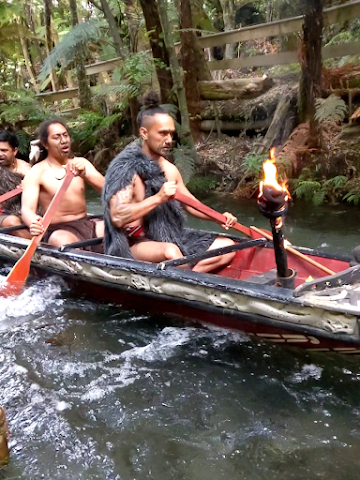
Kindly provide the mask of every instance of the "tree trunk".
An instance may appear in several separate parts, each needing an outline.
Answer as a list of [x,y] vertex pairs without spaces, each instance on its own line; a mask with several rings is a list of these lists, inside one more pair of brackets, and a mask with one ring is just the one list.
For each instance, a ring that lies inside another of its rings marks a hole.
[[[137,48],[139,25],[138,16],[136,12],[136,7],[133,0],[124,0],[125,6],[125,13],[127,20],[130,38],[130,45],[131,53],[137,53]],[[131,118],[132,130],[133,134],[136,135],[138,130],[137,117],[139,109],[139,104],[136,96],[129,96],[129,105]]]
[[272,79],[268,77],[255,77],[253,78],[246,78],[226,80],[218,81],[214,80],[208,81],[202,81],[198,82],[201,98],[209,100],[224,100],[236,98],[239,99],[252,99],[261,95],[271,89],[275,85]]
[[[222,6],[224,26],[225,31],[227,31],[235,29],[235,19],[234,4],[234,0],[220,0],[221,8]],[[225,59],[230,59],[234,58],[234,44],[227,44],[225,50]]]
[[[203,51],[199,52],[200,48],[195,33],[190,29],[193,29],[193,25],[191,8],[189,0],[181,0],[179,6],[179,21],[180,29],[181,51],[180,49],[182,66],[184,73],[184,84],[188,109],[189,109],[191,130],[194,140],[197,141],[201,134],[201,120],[200,93],[198,85],[199,74],[199,70],[198,66],[201,61],[201,56],[204,64],[205,62]],[[211,79],[210,72],[205,64],[208,73],[207,80]]]
[[107,21],[109,25],[109,29],[114,43],[114,47],[118,56],[124,59],[126,56],[124,52],[124,48],[122,40],[120,36],[119,29],[115,18],[111,10],[107,0],[100,0],[101,8]]
[[[52,37],[51,32],[51,20],[52,0],[44,0],[44,14],[45,28],[46,52],[48,57],[53,47]],[[53,91],[57,91],[58,87],[57,75],[55,69],[52,69],[50,73],[51,84]]]
[[[25,9],[26,19],[31,31],[35,37],[37,35],[35,22],[34,20],[34,16],[32,8],[31,3],[26,3],[25,5]],[[36,47],[36,49],[39,59],[40,63],[43,64],[45,59],[44,58],[43,52],[41,48],[39,40],[35,39],[33,41]]]
[[28,73],[31,82],[33,86],[36,93],[39,93],[39,89],[37,84],[35,75],[27,46],[26,41],[23,36],[21,31],[20,26],[18,26],[18,30],[20,42],[24,59],[26,69]]
[[283,145],[286,141],[291,132],[290,128],[286,128],[288,123],[290,123],[290,117],[294,117],[291,104],[293,98],[289,94],[282,97],[279,102],[275,111],[273,118],[261,145],[256,152],[261,153],[267,153],[271,148],[275,146],[279,146]]
[[301,122],[309,121],[309,147],[317,149],[322,146],[320,126],[315,119],[315,99],[321,97],[322,63],[322,51],[323,11],[323,0],[303,0],[305,11],[303,30],[302,48],[300,61],[301,65],[301,76],[299,90],[299,114]]
[[179,64],[175,49],[173,38],[168,17],[166,0],[158,0],[158,9],[163,31],[166,48],[169,53],[169,56],[171,65],[171,69],[174,81],[174,88],[177,94],[179,110],[180,110],[181,122],[181,138],[184,144],[191,150],[191,154],[195,162],[199,164],[199,162],[195,148],[190,126],[189,116],[181,68]]
[[[78,50],[78,51],[75,57],[75,62],[77,75],[79,94],[79,101],[80,107],[84,109],[91,110],[92,106],[92,103],[90,87],[87,79],[85,67],[85,49],[82,45]],[[72,27],[75,27],[78,23],[78,17],[76,0],[69,0]]]
[[164,36],[157,6],[156,0],[139,0],[142,8],[154,60],[155,60],[155,66],[159,83],[162,103],[171,103],[173,97],[172,93],[173,83],[170,67],[169,55],[165,46],[163,36]]

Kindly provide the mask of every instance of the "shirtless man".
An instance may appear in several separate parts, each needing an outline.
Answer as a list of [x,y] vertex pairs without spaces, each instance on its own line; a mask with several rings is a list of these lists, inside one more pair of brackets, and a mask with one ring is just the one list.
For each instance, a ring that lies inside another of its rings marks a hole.
[[38,235],[44,231],[41,217],[36,212],[38,203],[44,213],[58,189],[66,173],[65,166],[69,163],[76,176],[72,180],[44,238],[49,244],[57,246],[98,237],[103,235],[103,222],[94,222],[87,218],[87,214],[85,198],[85,183],[90,184],[96,191],[101,192],[104,182],[104,178],[87,159],[78,157],[73,157],[71,153],[71,140],[65,123],[60,119],[46,120],[39,126],[38,135],[45,154],[45,159],[34,165],[29,172],[23,182],[22,207],[22,217],[25,224],[29,226],[30,233],[34,236]]
[[[15,134],[6,130],[0,132],[0,167],[2,167],[2,171],[0,180],[1,194],[5,193],[15,188],[20,184],[22,179],[31,168],[29,164],[23,160],[16,158],[18,151],[18,141]],[[22,224],[21,220],[19,216],[20,212],[20,195],[10,201],[6,202],[5,205],[0,205],[0,227],[8,227]],[[13,231],[12,234],[25,238],[32,238],[27,230],[20,230],[18,231]]]
[[[232,240],[224,237],[217,237],[199,232],[197,239],[185,234],[182,225],[182,219],[176,209],[181,209],[172,199],[177,191],[194,198],[185,185],[178,168],[166,159],[172,145],[175,126],[173,118],[161,108],[153,94],[149,94],[145,104],[146,108],[138,116],[142,146],[130,145],[113,160],[106,175],[103,197],[105,205],[105,251],[110,254],[125,255],[121,250],[122,240],[118,237],[122,231],[128,236],[131,254],[135,259],[153,262],[160,262],[165,260],[181,258],[184,253],[190,254],[235,244]],[[232,253],[200,261],[193,267],[194,271],[207,272],[228,264],[235,254]],[[223,227],[228,230],[237,220],[232,214],[225,212],[226,222]],[[198,218],[209,220],[207,216],[188,206],[183,206],[186,211]],[[152,189],[151,183],[155,175],[158,179]],[[121,176],[128,180],[122,181]],[[151,173],[146,172],[149,167]],[[175,215],[175,222],[171,219]]]

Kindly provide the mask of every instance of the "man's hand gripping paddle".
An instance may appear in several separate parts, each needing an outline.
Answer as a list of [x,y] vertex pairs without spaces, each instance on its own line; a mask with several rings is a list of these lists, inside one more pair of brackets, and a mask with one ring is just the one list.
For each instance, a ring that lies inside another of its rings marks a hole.
[[[186,205],[191,207],[219,222],[225,224],[227,219],[223,215],[198,201],[177,191],[175,195],[175,199]],[[231,227],[254,239],[264,237],[272,242],[272,234],[266,230],[251,226],[250,228],[238,223],[236,223]],[[327,268],[327,267],[299,252],[290,246],[286,245],[286,250],[310,264],[318,268],[329,275],[333,275],[335,272]]]
[[0,296],[5,297],[12,295],[19,295],[28,276],[30,269],[30,265],[32,257],[52,220],[63,198],[65,193],[69,186],[75,174],[70,170],[70,166],[67,164],[66,173],[63,182],[54,196],[43,218],[42,222],[44,229],[43,233],[33,238],[21,258],[17,262],[8,275],[4,285],[0,285]]

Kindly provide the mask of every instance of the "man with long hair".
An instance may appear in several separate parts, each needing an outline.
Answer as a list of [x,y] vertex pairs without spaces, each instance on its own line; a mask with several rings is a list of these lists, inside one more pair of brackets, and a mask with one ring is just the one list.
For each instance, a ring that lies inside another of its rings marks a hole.
[[22,217],[25,224],[29,226],[30,233],[34,236],[38,235],[44,231],[41,216],[36,213],[38,205],[44,213],[58,189],[66,173],[66,167],[69,163],[75,176],[67,190],[58,210],[54,216],[44,238],[49,244],[57,246],[98,237],[103,235],[103,222],[94,222],[87,217],[85,194],[85,187],[87,183],[100,193],[104,183],[104,178],[86,158],[72,156],[71,147],[71,141],[67,126],[61,119],[53,119],[42,122],[38,129],[38,136],[40,143],[42,159],[32,167],[23,182],[22,207]]

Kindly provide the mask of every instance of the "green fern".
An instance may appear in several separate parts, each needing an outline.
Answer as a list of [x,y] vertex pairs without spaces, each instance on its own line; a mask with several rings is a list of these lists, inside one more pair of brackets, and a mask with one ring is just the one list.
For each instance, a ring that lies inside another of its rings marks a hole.
[[315,194],[321,190],[322,186],[320,182],[309,180],[301,180],[303,181],[299,181],[298,185],[295,190],[295,193],[298,198],[303,198],[308,201],[313,201],[314,199]]
[[325,181],[324,185],[326,188],[329,187],[333,190],[338,190],[344,187],[348,181],[348,179],[347,177],[342,175],[338,175],[338,176],[332,178],[326,181]]
[[16,92],[6,91],[7,95],[7,99],[6,103],[0,104],[0,118],[11,124],[15,124],[22,120],[32,120],[39,123],[44,120],[53,116],[53,113],[42,103],[36,99],[32,93],[27,90],[16,89]]
[[38,77],[39,81],[43,82],[50,73],[52,69],[57,68],[59,63],[64,69],[69,63],[73,61],[80,46],[86,46],[87,43],[102,40],[102,29],[107,26],[104,20],[90,20],[85,22],[80,23],[73,28],[64,36],[59,44],[54,48],[46,59]]
[[320,189],[320,190],[313,192],[312,201],[312,203],[316,206],[318,206],[324,203],[325,200],[327,195],[325,189]]
[[245,157],[242,164],[241,168],[244,173],[243,175],[246,179],[246,177],[259,177],[262,172],[262,166],[268,155],[260,154],[256,154],[248,153]]
[[185,145],[180,145],[173,149],[173,156],[175,165],[179,170],[181,174],[185,184],[187,184],[192,177],[194,173],[195,169],[195,162],[192,156],[191,149]]
[[351,192],[349,192],[343,197],[343,201],[344,200],[355,205],[356,206],[360,204],[360,194],[355,193]]
[[77,116],[75,124],[71,130],[71,134],[74,141],[79,144],[80,148],[84,143],[89,150],[94,148],[97,143],[101,143],[101,138],[106,130],[107,130],[121,117],[121,113],[117,113],[107,117],[105,117],[99,113],[90,111],[86,111]]
[[17,138],[19,146],[18,147],[20,153],[24,155],[27,155],[29,151],[30,140],[30,136],[23,130],[19,130],[15,132],[15,134]]
[[315,119],[319,122],[330,121],[337,123],[341,123],[347,115],[347,106],[345,102],[340,98],[334,95],[331,95],[326,99],[317,98],[315,106],[316,108]]

